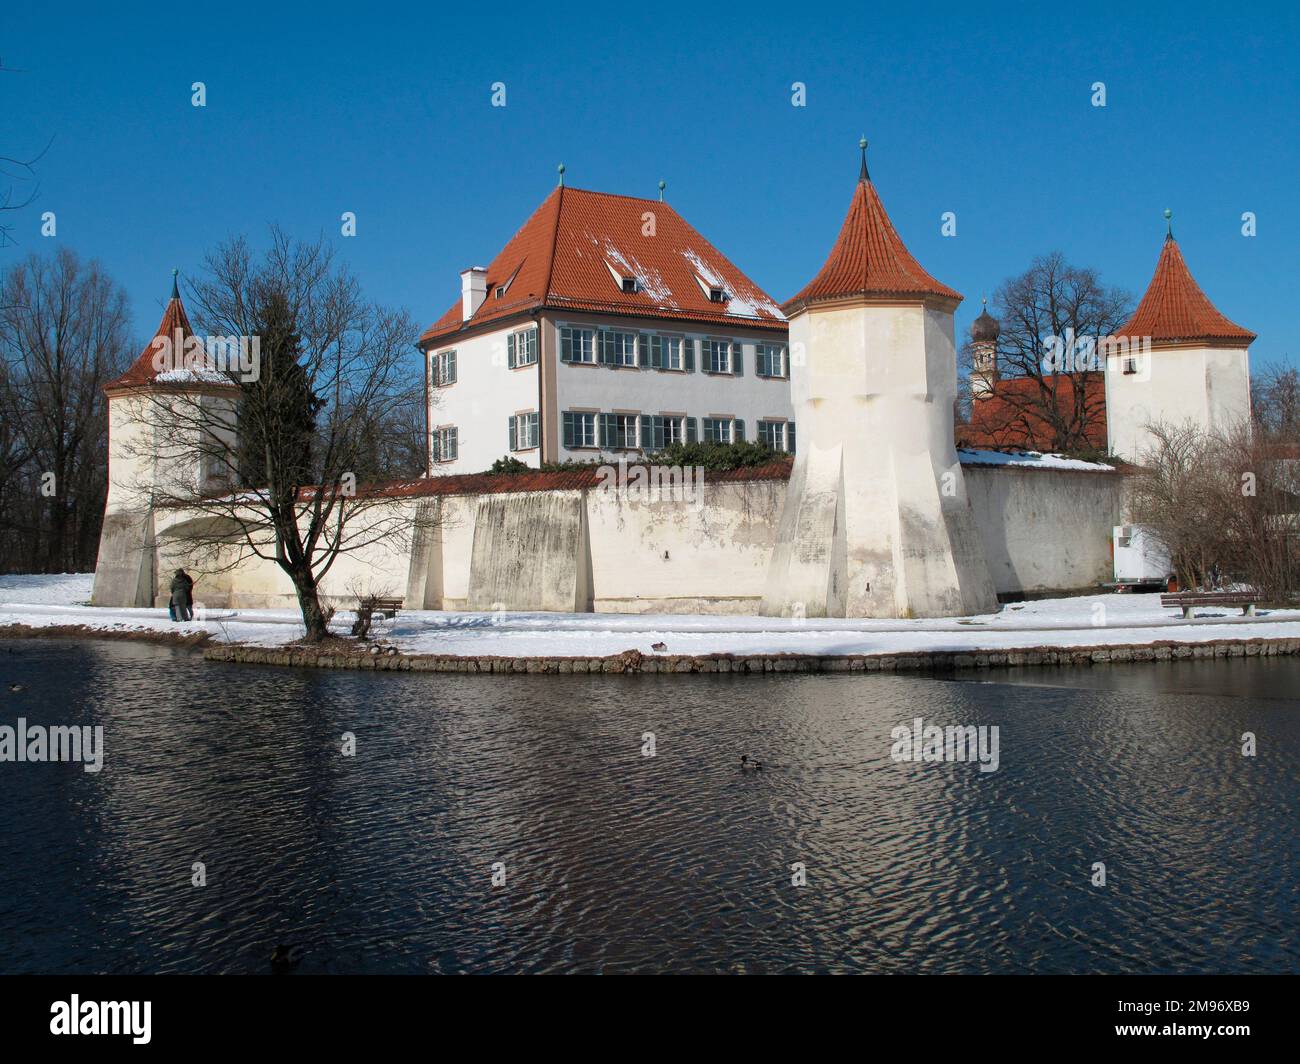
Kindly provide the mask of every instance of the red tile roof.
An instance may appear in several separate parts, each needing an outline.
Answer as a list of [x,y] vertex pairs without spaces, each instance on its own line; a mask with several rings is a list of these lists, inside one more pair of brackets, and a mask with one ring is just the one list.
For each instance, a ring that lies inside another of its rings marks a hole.
[[1218,311],[1194,280],[1187,267],[1177,243],[1170,234],[1165,240],[1154,275],[1142,299],[1130,320],[1116,332],[1114,336],[1133,338],[1150,337],[1153,342],[1188,342],[1195,341],[1226,342],[1233,346],[1247,345],[1255,339],[1255,334],[1235,324]]
[[[783,330],[788,327],[777,304],[665,202],[560,186],[549,195],[490,264],[487,271],[487,298],[468,322],[462,322],[462,305],[459,299],[420,337],[422,346],[445,340],[462,331],[525,311],[545,307]],[[712,303],[700,282],[722,286],[731,298],[727,303]],[[638,292],[624,292],[610,270],[638,279]],[[654,236],[644,235],[646,211],[654,215]],[[496,298],[495,289],[510,282],[501,299]]]
[[894,228],[864,167],[836,243],[818,274],[782,308],[789,313],[815,302],[857,296],[936,296],[960,302],[962,295],[930,276],[912,256]]
[[[155,334],[135,361],[123,374],[103,386],[105,392],[145,387],[160,383],[202,383],[220,387],[235,387],[234,383],[224,380],[218,375],[202,371],[193,379],[186,382],[179,379],[166,380],[167,375],[176,378],[176,372],[167,373],[167,366],[159,367],[159,360],[162,353],[155,343],[160,337],[172,340],[172,350],[178,360],[183,354],[183,343],[194,334],[175,283],[172,295],[165,308],[162,319]],[[179,331],[179,350],[176,340]]]
[[[433,495],[469,495],[593,489],[602,485],[601,466],[593,464],[558,470],[536,470],[515,474],[493,474],[487,473],[453,474],[364,486],[359,489],[359,494],[398,497],[415,497]],[[704,482],[709,484],[788,479],[792,463],[792,459],[778,457],[765,465],[721,471],[705,471]]]
[[[1043,452],[1059,451],[1069,442],[1058,439],[1057,428],[1042,414],[1047,398],[1042,397],[1036,379],[1028,377],[998,378],[990,394],[972,400],[970,422],[956,425],[955,435],[958,447],[1017,448]],[[1064,373],[1045,377],[1044,382],[1054,393],[1057,406],[1066,422],[1082,421],[1084,441],[1091,447],[1103,450],[1108,446],[1104,379],[1100,373],[1082,374],[1081,412],[1076,412],[1075,397],[1080,378]]]

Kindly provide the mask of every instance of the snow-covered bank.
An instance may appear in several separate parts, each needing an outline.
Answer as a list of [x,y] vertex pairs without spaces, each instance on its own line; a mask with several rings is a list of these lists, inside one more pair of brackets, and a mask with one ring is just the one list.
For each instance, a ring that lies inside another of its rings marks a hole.
[[[1183,621],[1178,610],[1161,609],[1158,595],[1105,594],[1013,604],[986,616],[921,620],[783,619],[745,616],[488,613],[408,611],[378,626],[375,634],[405,654],[531,657],[603,656],[634,649],[650,656],[659,643],[672,655],[862,655],[1061,647],[1134,646],[1166,641],[1196,643],[1227,639],[1300,638],[1300,610],[1261,611],[1256,617],[1241,617],[1235,609],[1201,609],[1192,621]],[[209,634],[213,642],[278,647],[299,640],[304,633],[296,612],[288,610],[211,610],[200,621],[172,624],[164,609],[96,609],[88,606],[92,576],[83,575],[0,577],[0,629],[17,624],[34,629],[79,626],[106,633]],[[352,616],[341,612],[334,629],[344,635]]]

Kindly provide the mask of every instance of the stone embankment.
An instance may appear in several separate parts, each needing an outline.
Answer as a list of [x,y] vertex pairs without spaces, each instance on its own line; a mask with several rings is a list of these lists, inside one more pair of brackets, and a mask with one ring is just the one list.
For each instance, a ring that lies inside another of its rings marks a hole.
[[843,655],[731,654],[697,655],[645,654],[634,649],[603,657],[525,657],[404,654],[392,647],[368,654],[334,648],[319,649],[301,645],[276,648],[229,645],[210,646],[203,652],[206,660],[287,666],[407,672],[518,674],[730,673],[735,674],[936,671],[1033,666],[1086,666],[1118,663],[1291,655],[1300,654],[1300,638],[1184,642],[1164,641],[1146,644],[1063,647],[1044,646],[1009,650],[974,650]]

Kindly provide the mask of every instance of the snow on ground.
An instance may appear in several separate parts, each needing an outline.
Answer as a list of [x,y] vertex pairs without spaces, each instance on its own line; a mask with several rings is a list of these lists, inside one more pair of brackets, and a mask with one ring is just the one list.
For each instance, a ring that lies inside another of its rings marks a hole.
[[[1300,610],[1261,611],[1255,618],[1241,617],[1238,608],[1200,608],[1192,621],[1184,621],[1179,610],[1161,608],[1157,594],[1102,594],[1005,605],[997,614],[972,617],[917,620],[780,619],[750,616],[491,613],[404,611],[393,621],[377,624],[376,635],[410,653],[524,656],[602,656],[633,648],[649,654],[653,643],[664,642],[670,654],[891,654],[910,651],[997,650],[1043,646],[1129,645],[1168,640],[1195,642],[1226,638],[1300,637]],[[300,638],[304,631],[295,610],[208,610],[200,622],[172,624],[165,609],[99,609],[86,606],[93,577],[82,574],[55,576],[0,576],[0,625],[22,624],[34,627],[80,625],[108,631],[211,632],[216,641],[274,647]],[[333,627],[344,635],[352,617],[341,611]]]
[[90,601],[93,584],[93,574],[23,574],[19,575],[0,575],[0,603],[15,602],[34,604],[85,605]]

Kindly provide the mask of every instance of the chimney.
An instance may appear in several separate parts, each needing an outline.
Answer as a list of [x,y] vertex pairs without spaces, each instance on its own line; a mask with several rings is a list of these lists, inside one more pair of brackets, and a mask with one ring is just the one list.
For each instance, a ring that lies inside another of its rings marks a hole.
[[486,298],[487,284],[487,267],[473,266],[461,272],[462,288],[462,321],[468,321],[480,307]]

